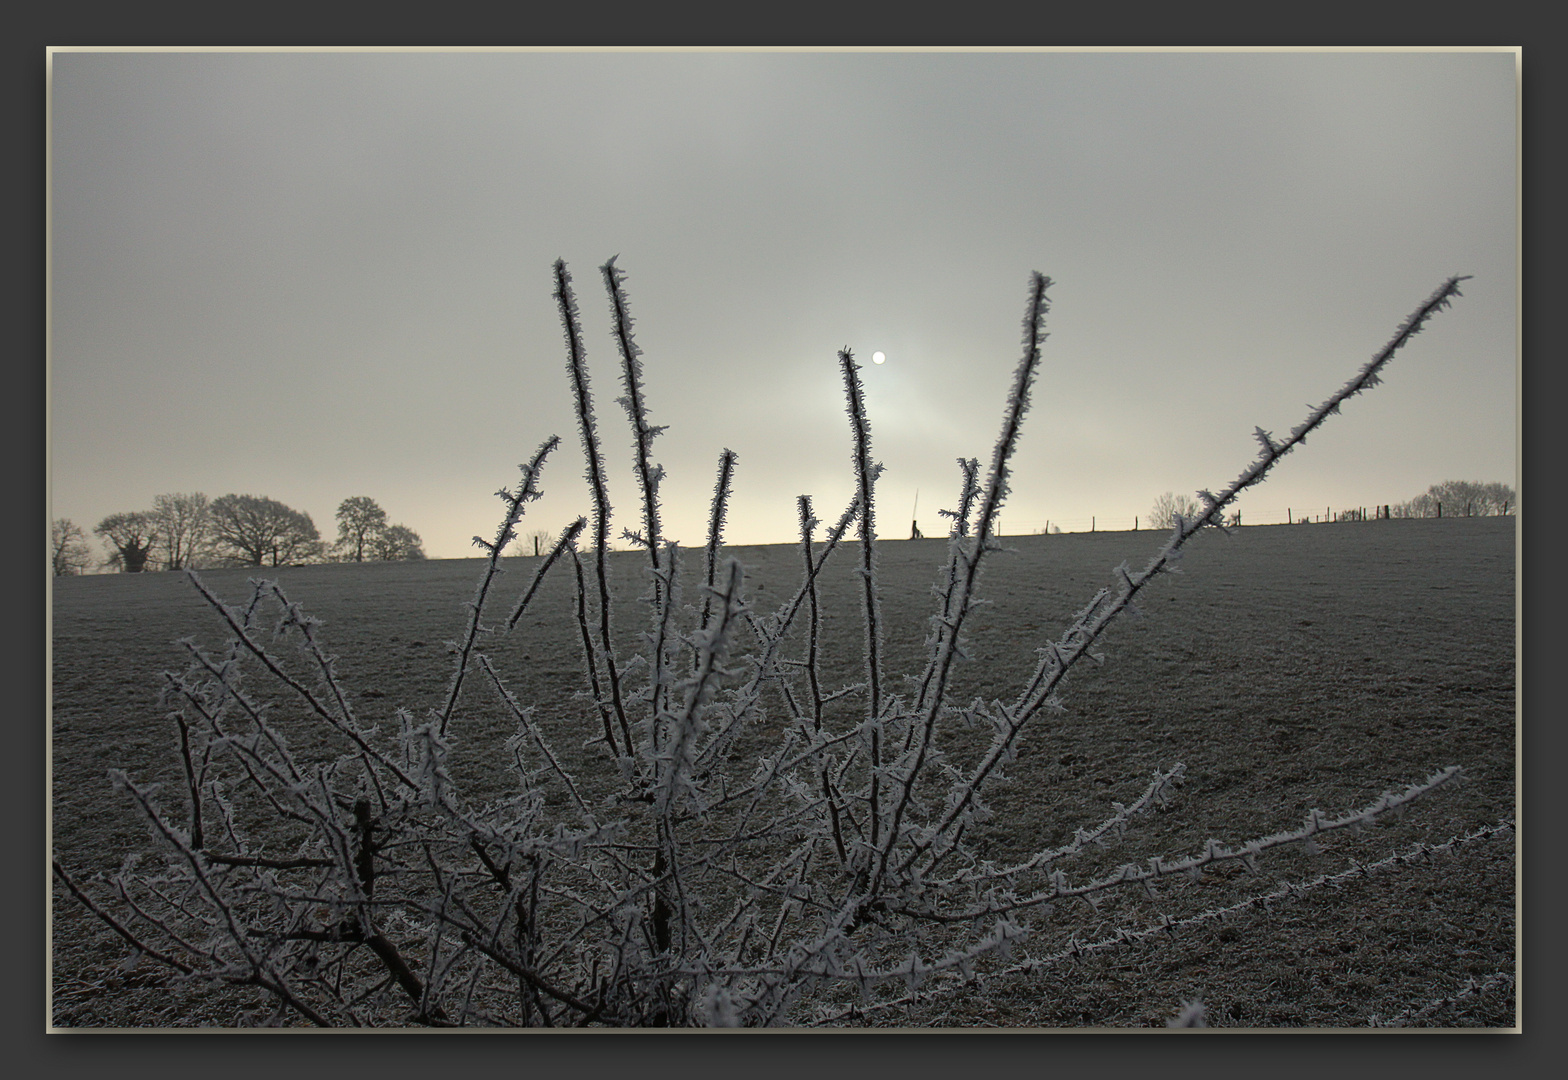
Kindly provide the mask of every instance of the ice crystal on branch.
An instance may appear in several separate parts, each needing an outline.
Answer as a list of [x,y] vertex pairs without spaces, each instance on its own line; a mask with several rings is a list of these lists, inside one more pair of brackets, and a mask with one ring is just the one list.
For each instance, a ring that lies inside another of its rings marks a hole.
[[[420,722],[403,706],[390,726],[361,717],[314,619],[271,582],[254,582],[248,603],[227,606],[194,574],[190,580],[230,638],[218,653],[182,642],[189,669],[165,676],[162,700],[176,726],[178,811],[121,773],[116,781],[167,858],[155,871],[130,861],[114,880],[82,883],[57,861],[61,885],[133,949],[176,974],[252,988],[296,1021],[322,1026],[731,1026],[863,1022],[987,978],[1034,973],[1071,959],[1173,938],[1189,928],[1507,834],[1506,824],[1253,894],[1233,902],[1099,930],[1124,899],[1164,906],[1183,880],[1212,882],[1234,867],[1254,872],[1274,848],[1314,846],[1328,858],[1348,837],[1458,779],[1452,766],[1336,817],[1312,810],[1298,829],[1209,842],[1184,854],[1132,852],[1154,811],[1170,809],[1185,768],[1172,763],[1084,824],[1056,821],[1054,836],[1007,855],[990,844],[1007,772],[1061,706],[1062,683],[1155,577],[1171,571],[1187,543],[1352,396],[1374,386],[1388,359],[1458,294],[1456,277],[1433,294],[1371,361],[1282,441],[1256,428],[1259,455],[1228,488],[1201,497],[1140,571],[1122,563],[1053,641],[1021,643],[1039,657],[1024,683],[958,701],[955,676],[970,628],[1042,357],[1050,279],[1030,275],[1019,357],[983,483],[978,458],[958,458],[962,479],[921,663],[904,684],[888,678],[881,605],[871,412],[851,349],[839,352],[856,493],[823,536],[809,495],[798,496],[800,586],[771,610],[759,610],[722,538],[737,455],[721,452],[699,579],[688,584],[680,548],[664,537],[644,375],[621,271],[613,258],[602,265],[641,502],[641,528],[623,531],[646,555],[645,623],[632,653],[614,628],[608,541],[612,511],[577,303],[565,262],[554,264],[555,293],[592,509],[562,530],[503,622],[492,626],[495,579],[557,439],[545,441],[515,488],[499,492],[505,509],[493,539],[475,538],[486,557],[439,701]],[[580,650],[584,707],[519,694],[515,634],[550,573],[571,574],[568,632]],[[834,684],[820,576],[854,528],[862,682]],[[460,767],[465,741],[493,737],[480,783]],[[1173,1025],[1201,1025],[1204,1007],[1187,1001]],[[1056,919],[1077,907],[1095,921],[1062,931]]]

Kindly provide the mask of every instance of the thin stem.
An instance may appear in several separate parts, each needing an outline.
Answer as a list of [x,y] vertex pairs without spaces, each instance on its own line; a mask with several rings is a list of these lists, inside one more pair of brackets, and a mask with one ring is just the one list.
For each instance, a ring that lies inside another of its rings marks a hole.
[[514,628],[542,583],[546,574],[563,553],[575,543],[576,539],[587,523],[587,519],[580,517],[565,529],[537,569],[527,588],[519,599],[507,621],[506,627],[509,631]]
[[973,545],[966,551],[962,536],[950,540],[955,558],[961,562],[962,571],[951,584],[937,628],[937,637],[917,701],[922,713],[914,760],[906,766],[893,815],[893,824],[885,838],[881,838],[874,885],[884,873],[916,783],[920,778],[945,700],[949,674],[958,653],[959,634],[972,600],[982,558],[990,546],[995,518],[1007,494],[1011,458],[1016,448],[1024,415],[1029,407],[1031,387],[1040,361],[1044,319],[1049,307],[1045,295],[1052,281],[1036,272],[1032,275],[1024,326],[1023,356],[1017,366],[978,517]]
[[654,716],[666,707],[667,689],[664,676],[668,665],[666,629],[672,618],[672,595],[675,585],[670,576],[661,572],[661,550],[664,546],[659,505],[659,487],[664,475],[663,467],[651,462],[652,441],[666,429],[649,422],[643,382],[642,351],[635,341],[632,331],[633,321],[623,286],[626,274],[615,265],[617,259],[611,258],[600,268],[610,300],[614,336],[622,359],[622,378],[625,394],[620,400],[627,413],[634,434],[634,468],[643,500],[643,532],[634,538],[645,546],[650,560],[653,582],[652,608],[657,640],[654,646],[653,667],[648,704]]
[[663,468],[650,463],[651,441],[666,429],[649,423],[643,388],[642,350],[636,345],[632,332],[633,321],[623,287],[626,274],[615,265],[616,259],[612,257],[600,268],[610,297],[614,336],[622,358],[622,376],[626,395],[621,399],[634,433],[634,464],[643,498],[644,530],[642,540],[648,551],[653,568],[657,571],[662,543],[658,488],[663,476]]
[[1070,669],[1147,584],[1173,562],[1187,542],[1208,523],[1219,520],[1224,509],[1245,489],[1262,481],[1277,461],[1314,431],[1349,398],[1379,384],[1379,373],[1396,351],[1409,341],[1433,314],[1447,308],[1459,294],[1458,285],[1466,277],[1451,277],[1402,323],[1392,339],[1344,386],[1316,409],[1279,444],[1260,428],[1255,431],[1260,445],[1260,456],[1218,497],[1206,493],[1206,513],[1190,520],[1179,517],[1169,541],[1139,574],[1129,573],[1124,567],[1119,569],[1120,588],[1113,599],[1105,589],[1084,611],[1058,642],[1046,649],[1034,678],[1011,710],[987,754],[960,788],[927,840],[916,843],[899,868],[905,871],[922,852],[966,814],[981,783],[1012,750],[1020,732],[1038,710],[1053,701],[1054,692]]
[[468,625],[459,649],[445,704],[439,713],[439,733],[444,736],[450,723],[475,648],[481,633],[486,632],[481,623],[482,611],[492,583],[501,572],[500,560],[506,547],[514,538],[516,524],[522,517],[526,503],[539,498],[538,479],[545,459],[559,444],[558,437],[553,436],[542,445],[528,464],[521,467],[524,476],[515,490],[496,492],[507,506],[494,541],[487,542],[476,536],[473,542],[488,552],[487,565],[469,605]]
[[880,841],[882,746],[882,711],[880,606],[875,573],[874,483],[881,469],[870,458],[870,433],[862,386],[851,351],[846,348],[838,353],[845,387],[853,438],[853,452],[859,503],[859,531],[861,562],[862,607],[865,635],[864,650],[868,695],[867,726],[870,742],[870,827],[873,845]]
[[592,526],[598,605],[598,644],[609,692],[609,704],[619,725],[628,751],[632,745],[614,650],[611,622],[611,601],[607,567],[611,510],[605,477],[605,463],[598,439],[576,301],[571,286],[571,278],[564,261],[558,259],[554,266],[557,301],[568,351],[568,372],[571,380],[586,466],[586,473],[594,504]]
[[722,546],[723,532],[734,467],[737,455],[727,447],[721,454],[710,511],[708,532],[704,563],[704,582],[706,590],[701,618],[701,629],[706,631],[711,624],[714,596],[717,587],[718,559]]

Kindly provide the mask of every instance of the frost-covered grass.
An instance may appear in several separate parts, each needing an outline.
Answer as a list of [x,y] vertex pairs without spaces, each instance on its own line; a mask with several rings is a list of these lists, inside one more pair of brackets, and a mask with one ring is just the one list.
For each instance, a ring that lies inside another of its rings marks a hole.
[[[606,266],[642,485],[642,551],[603,556],[610,500],[597,481],[594,514],[564,539],[556,560],[500,558],[539,479],[545,447],[513,490],[487,562],[292,569],[253,589],[237,574],[208,573],[196,590],[162,575],[58,583],[55,632],[56,1024],[75,1025],[286,1023],[1160,1025],[1198,999],[1210,1024],[1512,1023],[1513,519],[1280,527],[1003,539],[990,536],[1039,350],[1045,279],[1033,280],[1024,354],[988,475],[968,467],[951,540],[872,544],[875,467],[852,357],[841,356],[860,491],[827,542],[802,501],[804,547],[721,549],[726,470],[721,465],[708,551],[680,554],[660,542],[652,435],[617,273]],[[1284,441],[1259,431],[1260,453],[1231,491],[1245,486],[1375,376],[1380,365],[1450,294],[1440,290],[1389,347]],[[603,459],[568,278],[558,266],[557,287],[591,481]],[[153,957],[130,970],[121,940],[71,901],[74,889]],[[127,989],[161,965],[192,975],[154,997]],[[117,768],[146,825],[105,796],[104,770]],[[148,699],[146,673],[170,667],[163,709]],[[147,823],[158,853],[116,876],[120,854],[148,849]],[[1090,674],[1076,660],[1104,647],[1111,670]],[[161,644],[190,633],[184,672]],[[1185,550],[1187,574],[1162,573]]]
[[[1123,624],[1107,643],[1108,663],[1073,680],[1062,723],[1025,744],[982,838],[993,850],[1019,852],[1068,840],[1065,827],[1133,797],[1139,777],[1172,760],[1186,763],[1188,777],[1173,810],[1148,825],[1161,850],[1197,850],[1208,836],[1294,826],[1312,806],[1338,810],[1442,762],[1464,762],[1469,781],[1357,842],[1357,856],[1375,858],[1421,839],[1438,842],[1475,824],[1512,816],[1514,795],[1514,519],[1438,519],[1300,527],[1258,526],[1201,538],[1142,619]],[[1154,949],[1123,951],[988,985],[984,992],[878,1017],[881,1022],[970,1026],[1162,1024],[1183,998],[1203,997],[1213,1024],[1364,1026],[1372,1014],[1392,1016],[1513,966],[1513,844],[1497,841],[1463,859],[1448,858],[1207,928]],[[145,827],[111,794],[105,773],[111,767],[178,786],[180,769],[148,675],[177,661],[173,641],[211,623],[199,598],[177,574],[64,579],[55,589],[54,820],[56,854],[83,874],[116,869],[124,852],[148,847]],[[278,573],[286,590],[311,599],[346,683],[360,690],[363,716],[390,719],[395,704],[435,701],[444,689],[445,650],[481,566],[478,560],[295,568]],[[1036,639],[1061,622],[1113,564],[1146,552],[1155,532],[1012,538],[992,569],[970,677],[1022,678],[1028,655],[1010,643]],[[55,1022],[64,1026],[231,1025],[257,995],[202,986],[168,992],[153,964],[122,973],[120,943],[58,889],[55,910]],[[568,619],[570,588],[554,579],[503,659],[519,697],[560,703],[560,731],[591,722]],[[892,665],[916,659],[939,540],[888,543],[880,551]],[[1203,900],[1249,895],[1278,880],[1340,869],[1340,847],[1323,856],[1266,862],[1264,879],[1202,880]],[[784,546],[733,548],[759,595],[776,595],[794,584],[796,550]],[[1427,1024],[1512,1024],[1511,993],[1425,1018]],[[853,676],[854,619],[829,620],[825,648]],[[492,709],[467,741],[473,773],[484,774],[477,750],[510,729]],[[824,582],[828,607],[854,599],[848,561]],[[222,570],[204,577],[223,596],[243,595],[247,572]],[[634,589],[642,571],[635,552],[611,557],[618,582]],[[535,560],[518,559],[506,581],[527,577]]]

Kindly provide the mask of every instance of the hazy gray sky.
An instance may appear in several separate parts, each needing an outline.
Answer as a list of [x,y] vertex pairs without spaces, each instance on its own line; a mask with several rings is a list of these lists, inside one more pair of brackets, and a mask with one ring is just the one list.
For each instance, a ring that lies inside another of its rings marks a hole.
[[1255,456],[1254,425],[1282,433],[1340,386],[1449,274],[1474,274],[1459,301],[1395,360],[1382,387],[1353,401],[1240,504],[1245,522],[1405,500],[1446,479],[1516,482],[1516,55],[1511,52],[1114,53],[726,52],[54,53],[51,94],[52,514],[90,528],[110,512],[147,509],[160,492],[257,493],[308,512],[328,540],[342,499],[366,494],[422,536],[431,557],[471,557],[473,534],[494,535],[501,489],[549,434],[563,437],[522,529],[559,529],[588,507],[550,268],[562,256],[575,276],[619,527],[638,525],[630,442],[598,265],[620,255],[648,377],[669,536],[699,546],[721,449],[739,454],[728,536],[734,544],[792,541],[797,494],[812,494],[821,518],[837,517],[854,486],[836,350],[849,345],[865,367],[883,537],[905,537],[917,490],[922,530],[936,536],[957,493],[959,455],[988,459],[1016,361],[1029,271],[1053,277],[1047,343],[1002,530],[1129,528],[1162,492],[1224,486]]

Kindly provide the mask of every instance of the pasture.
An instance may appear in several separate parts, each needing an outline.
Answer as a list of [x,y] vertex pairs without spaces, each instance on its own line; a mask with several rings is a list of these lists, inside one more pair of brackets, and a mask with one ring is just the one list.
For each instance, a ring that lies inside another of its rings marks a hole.
[[[1061,843],[1142,793],[1154,771],[1183,762],[1187,774],[1173,806],[1128,829],[1140,851],[1173,857],[1298,826],[1312,808],[1339,814],[1456,764],[1466,779],[1425,796],[1398,820],[1324,841],[1321,854],[1281,850],[1262,859],[1258,876],[1215,871],[1184,888],[1050,910],[1011,961],[1039,970],[994,973],[980,985],[843,1020],[888,1027],[1161,1027],[1187,1000],[1202,999],[1212,1027],[1366,1027],[1376,1016],[1443,1028],[1515,1025],[1515,843],[1511,832],[1389,871],[1341,881],[1165,937],[1046,963],[1071,941],[1094,942],[1121,928],[1232,904],[1286,881],[1301,882],[1514,819],[1516,791],[1516,520],[1507,516],[1207,529],[1188,546],[1178,574],[1164,576],[1140,598],[1141,616],[1119,619],[1103,640],[1104,665],[1076,667],[1065,688],[1066,711],[1033,728],[991,801],[995,814],[970,841],[997,860]],[[127,854],[154,850],[145,825],[105,779],[110,767],[165,784],[165,802],[177,806],[181,784],[175,730],[158,703],[159,673],[184,667],[175,641],[190,636],[213,648],[223,641],[217,617],[180,573],[55,579],[52,635],[52,842],[55,856],[79,879],[114,871]],[[231,603],[244,598],[248,577],[268,577],[323,623],[322,636],[362,718],[390,724],[399,706],[420,717],[441,701],[482,559],[203,571],[207,586]],[[1139,568],[1166,538],[1147,531],[1001,538],[1008,551],[988,563],[953,699],[1010,697],[1029,676],[1039,648],[1054,638],[1122,562]],[[55,882],[52,915],[53,1024],[65,1028],[227,1027],[256,1020],[259,992],[174,982],[152,961],[127,962],[127,948]],[[584,681],[569,568],[556,567],[516,630],[487,636],[483,646],[522,703],[536,705],[574,771],[606,767],[584,743],[598,723]],[[877,544],[888,672],[918,674],[945,538]],[[476,798],[505,791],[500,748],[514,726],[476,679],[457,712],[455,768]],[[862,663],[854,545],[845,541],[823,578],[823,675],[832,686],[855,681]],[[727,548],[743,565],[752,610],[769,612],[793,594],[801,573],[797,546]],[[622,655],[640,648],[647,559],[637,551],[612,554]],[[538,560],[510,558],[487,624],[500,624]],[[771,734],[762,722],[745,739],[764,749]],[[1489,979],[1489,993],[1464,992]]]

